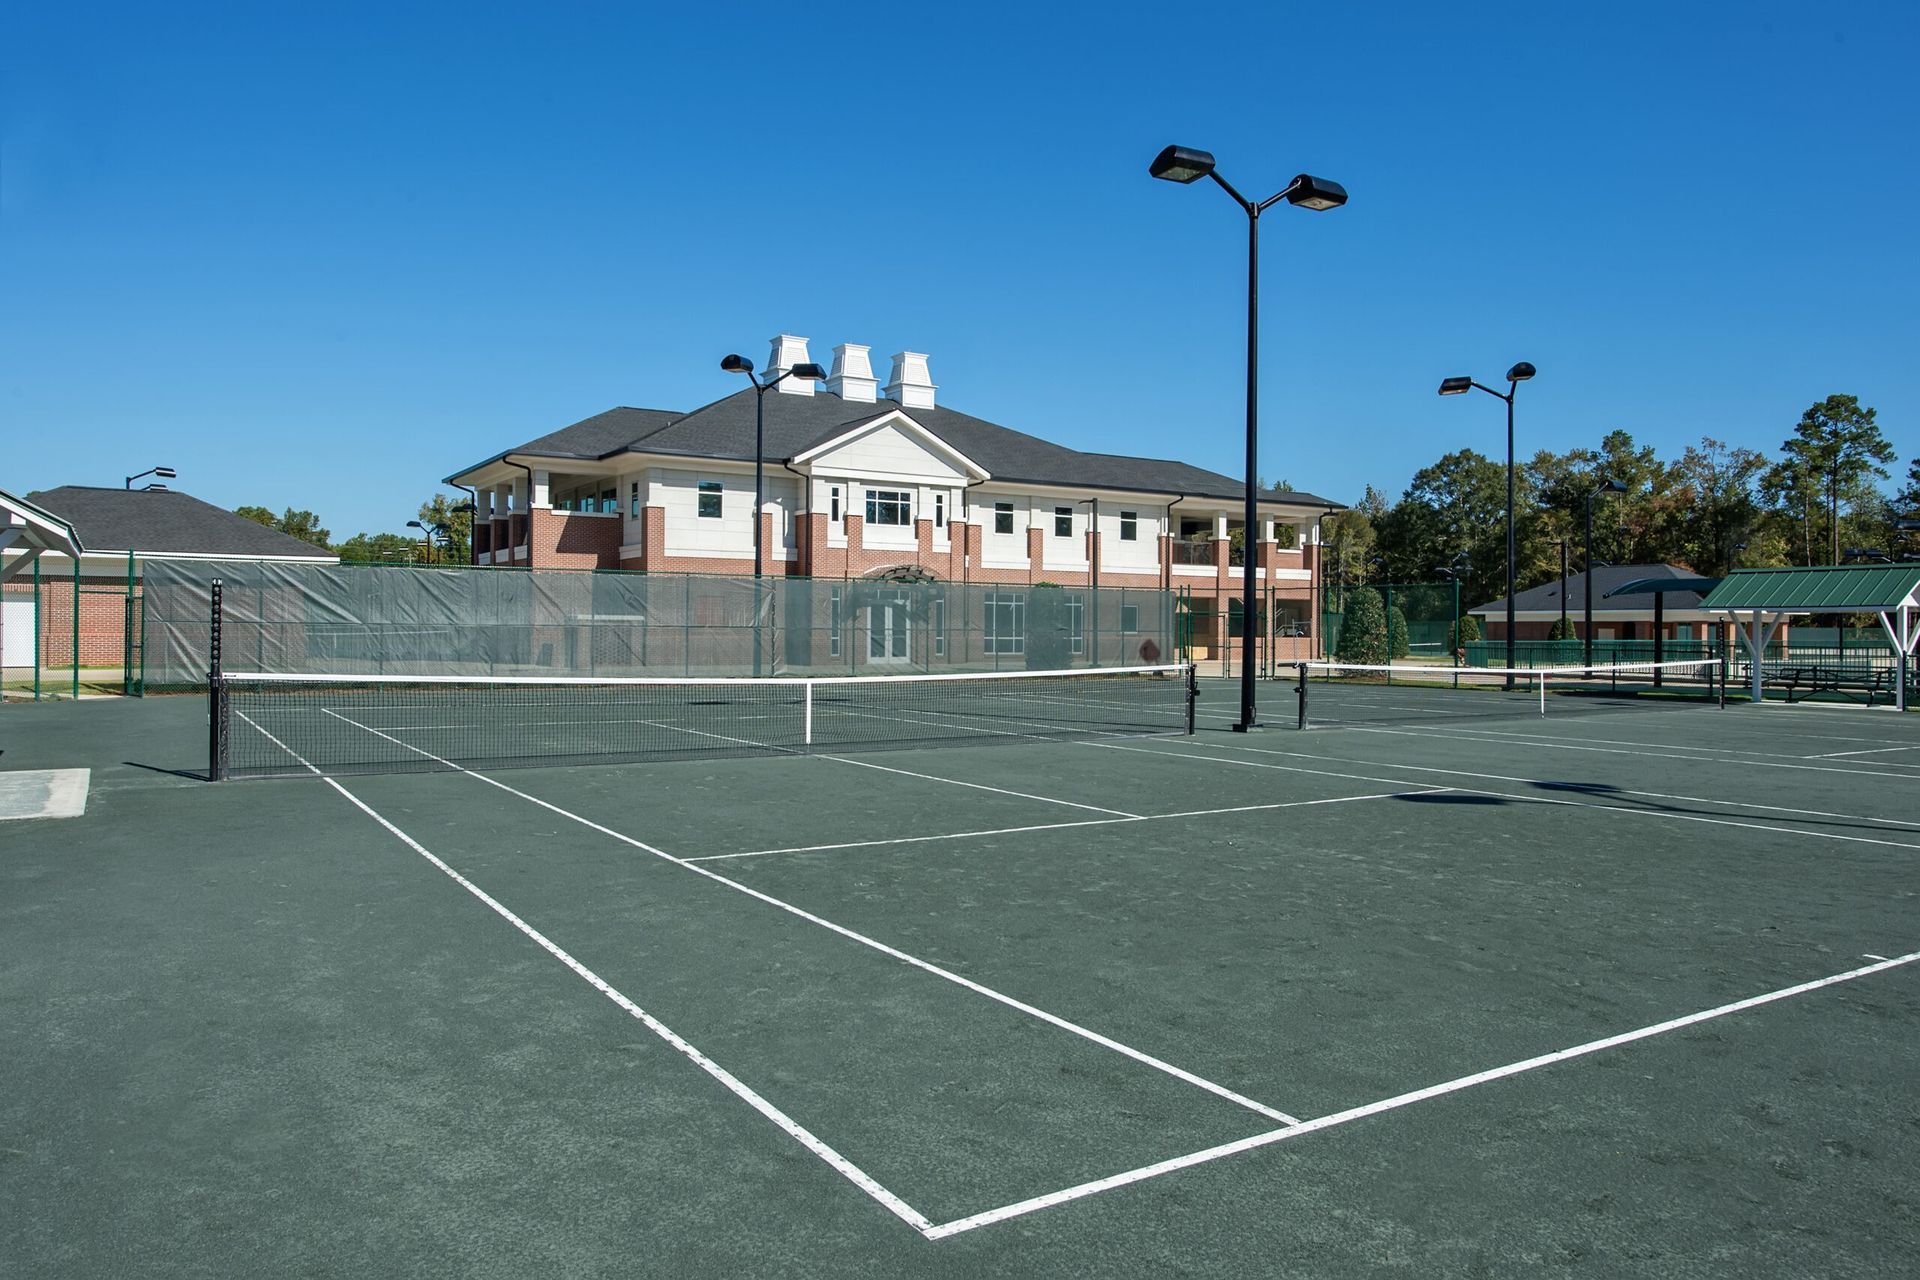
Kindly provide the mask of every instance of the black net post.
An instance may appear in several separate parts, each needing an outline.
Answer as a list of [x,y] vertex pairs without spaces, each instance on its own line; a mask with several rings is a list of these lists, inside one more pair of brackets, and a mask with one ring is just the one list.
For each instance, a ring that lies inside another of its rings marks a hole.
[[1185,667],[1186,696],[1185,701],[1185,733],[1189,736],[1194,735],[1196,726],[1197,680],[1197,670],[1194,663],[1188,662]]
[[1297,703],[1297,729],[1305,730],[1308,722],[1308,664],[1302,661],[1298,666]]
[[228,717],[228,699],[222,667],[222,584],[220,579],[212,579],[210,590],[208,697],[209,701],[209,754],[208,777],[210,781],[222,781],[227,775]]

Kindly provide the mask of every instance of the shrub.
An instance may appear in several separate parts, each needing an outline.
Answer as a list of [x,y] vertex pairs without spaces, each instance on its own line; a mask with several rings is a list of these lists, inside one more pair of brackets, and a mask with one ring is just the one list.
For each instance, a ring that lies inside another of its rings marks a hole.
[[1402,609],[1397,604],[1390,609],[1388,620],[1389,651],[1392,659],[1407,658],[1411,652],[1410,638],[1407,619]]
[[1457,628],[1450,628],[1450,648],[1456,651],[1463,649],[1466,645],[1483,639],[1483,632],[1477,618],[1471,615],[1464,615],[1460,618]]
[[1384,604],[1378,592],[1371,588],[1358,588],[1348,592],[1336,655],[1337,659],[1347,662],[1374,664],[1386,662],[1388,653],[1387,622]]
[[1549,632],[1548,639],[1556,641],[1571,640],[1576,638],[1575,626],[1570,618],[1564,617],[1555,620]]

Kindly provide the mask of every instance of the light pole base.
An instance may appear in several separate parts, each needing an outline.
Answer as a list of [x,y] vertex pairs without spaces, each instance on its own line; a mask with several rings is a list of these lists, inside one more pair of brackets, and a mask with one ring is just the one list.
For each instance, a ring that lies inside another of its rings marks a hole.
[[1250,723],[1237,722],[1230,726],[1231,731],[1238,733],[1254,733],[1263,732],[1266,726],[1258,721]]

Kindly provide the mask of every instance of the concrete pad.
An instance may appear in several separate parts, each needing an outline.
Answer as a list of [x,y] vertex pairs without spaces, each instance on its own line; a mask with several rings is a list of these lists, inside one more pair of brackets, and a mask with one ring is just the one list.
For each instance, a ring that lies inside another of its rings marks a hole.
[[30,770],[0,772],[0,820],[38,818],[63,818],[79,816],[84,814],[90,779],[90,769]]

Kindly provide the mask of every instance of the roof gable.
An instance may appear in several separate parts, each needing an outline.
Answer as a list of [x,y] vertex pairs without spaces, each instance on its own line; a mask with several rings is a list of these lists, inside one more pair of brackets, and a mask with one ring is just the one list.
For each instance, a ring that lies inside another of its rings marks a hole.
[[65,486],[29,495],[35,504],[68,523],[89,552],[169,554],[213,557],[335,559],[330,551],[264,526],[181,492],[169,490],[132,490],[77,486]]
[[[1641,564],[1637,565],[1599,565],[1593,569],[1593,595],[1598,612],[1645,612],[1652,609],[1652,601],[1641,596],[1617,596],[1609,603],[1602,604],[1620,588],[1646,579],[1697,580],[1697,575],[1685,568],[1669,564]],[[1544,583],[1514,595],[1515,612],[1557,612],[1562,606],[1561,579],[1557,576]],[[1665,610],[1691,610],[1701,607],[1701,593],[1682,589],[1663,592]],[[1583,605],[1586,593],[1587,573],[1580,572],[1569,575],[1566,580],[1565,601]],[[1503,597],[1468,610],[1476,616],[1504,612],[1506,601]]]
[[853,469],[931,478],[987,477],[989,472],[946,441],[923,427],[904,411],[891,410],[845,430],[837,431],[791,458],[793,465],[816,465],[827,462]]

